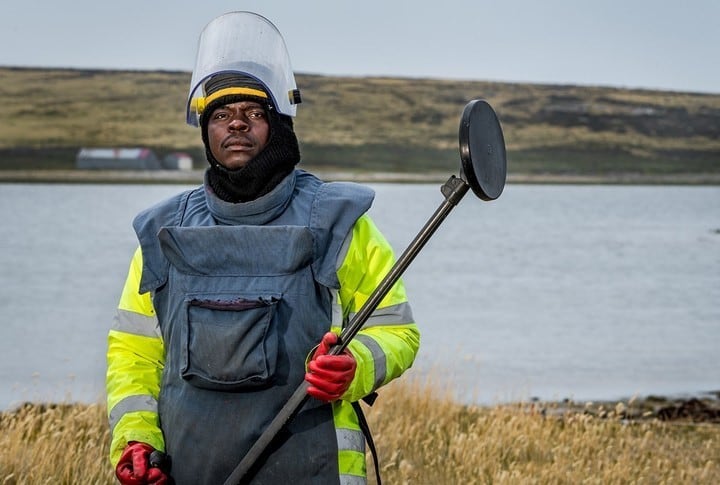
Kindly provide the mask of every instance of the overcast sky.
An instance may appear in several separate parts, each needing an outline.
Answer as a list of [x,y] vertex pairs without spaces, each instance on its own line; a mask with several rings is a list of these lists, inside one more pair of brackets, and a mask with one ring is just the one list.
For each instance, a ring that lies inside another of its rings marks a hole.
[[440,0],[287,1],[119,0],[110,2],[93,0],[0,0],[0,66],[64,67],[192,71],[199,32],[212,18],[231,10],[252,10],[269,18],[284,35],[296,72],[332,75],[389,76],[574,84],[720,93],[720,0]]

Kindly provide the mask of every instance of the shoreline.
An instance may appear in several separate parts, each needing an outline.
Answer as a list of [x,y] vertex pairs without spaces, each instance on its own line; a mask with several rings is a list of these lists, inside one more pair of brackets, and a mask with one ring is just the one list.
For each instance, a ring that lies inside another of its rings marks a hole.
[[[169,170],[136,171],[131,170],[0,170],[0,183],[42,183],[139,184],[185,184],[194,185],[202,183],[204,170],[181,171]],[[507,184],[554,184],[593,185],[682,185],[715,186],[720,185],[720,173],[652,174],[628,173],[606,174],[518,174],[510,173],[507,177]],[[326,181],[350,181],[364,183],[443,183],[454,173],[446,172],[405,173],[401,172],[372,172],[329,170],[306,167],[306,169]]]
[[[599,419],[617,419],[627,423],[653,420],[670,423],[698,424],[716,426],[720,426],[720,390],[679,396],[661,395],[651,395],[614,400],[576,401],[570,399],[554,400],[545,400],[533,398],[527,400],[488,404],[457,404],[468,409],[518,408],[547,417],[561,418],[568,415],[579,414]],[[13,406],[0,410],[0,415],[11,415],[26,409],[50,409],[60,407],[69,408],[86,405],[104,404],[100,402],[74,401],[41,401],[28,400],[16,402]]]
[[720,425],[720,390],[676,395],[658,395],[652,394],[615,400],[602,400],[583,402],[567,399],[556,401],[531,400],[528,404],[543,415],[561,417],[568,413],[574,413],[583,414],[602,419],[609,418],[620,419],[627,422],[635,422],[651,420],[658,420],[664,422],[699,423],[713,425]]

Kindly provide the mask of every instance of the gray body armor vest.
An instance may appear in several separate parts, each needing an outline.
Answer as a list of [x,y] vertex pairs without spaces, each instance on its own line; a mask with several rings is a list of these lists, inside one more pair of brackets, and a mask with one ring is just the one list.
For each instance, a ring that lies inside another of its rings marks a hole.
[[[207,186],[185,192],[138,215],[133,224],[142,247],[143,264],[140,293],[151,291],[166,351],[159,402],[161,426],[172,463],[171,474],[178,484],[222,484],[304,378],[306,357],[332,324],[332,290],[339,288],[336,270],[342,245],[357,219],[370,208],[374,195],[370,189],[350,183],[324,183],[308,173],[298,170],[284,179],[271,193],[249,203],[229,204],[215,197]],[[331,406],[311,398],[271,446],[253,477],[252,484],[311,483],[326,484],[338,482],[337,442]]]

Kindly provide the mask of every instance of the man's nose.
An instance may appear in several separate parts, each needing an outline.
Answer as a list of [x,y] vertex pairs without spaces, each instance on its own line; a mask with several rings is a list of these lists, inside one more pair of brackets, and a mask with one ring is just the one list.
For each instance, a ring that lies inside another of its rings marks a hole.
[[236,115],[232,117],[232,118],[229,124],[229,128],[233,130],[244,131],[248,130],[249,124],[246,118],[242,115]]

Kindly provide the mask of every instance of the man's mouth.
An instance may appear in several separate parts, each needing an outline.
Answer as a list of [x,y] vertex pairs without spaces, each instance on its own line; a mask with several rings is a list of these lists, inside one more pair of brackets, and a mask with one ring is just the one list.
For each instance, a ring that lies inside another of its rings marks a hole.
[[229,138],[223,142],[223,148],[229,149],[233,148],[238,149],[248,148],[252,148],[253,146],[252,142],[245,138],[233,137]]

